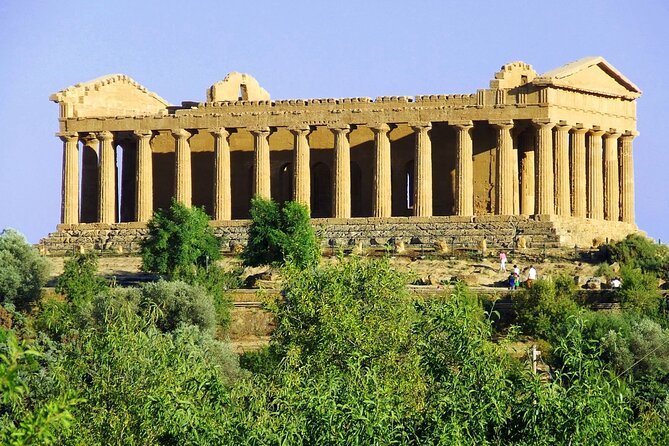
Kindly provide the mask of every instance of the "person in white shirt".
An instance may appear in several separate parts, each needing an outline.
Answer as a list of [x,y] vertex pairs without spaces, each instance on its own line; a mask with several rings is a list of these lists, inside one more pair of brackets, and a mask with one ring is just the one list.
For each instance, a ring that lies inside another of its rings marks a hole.
[[531,288],[532,284],[537,278],[537,273],[536,269],[532,266],[530,266],[530,268],[528,272],[527,285],[528,288]]

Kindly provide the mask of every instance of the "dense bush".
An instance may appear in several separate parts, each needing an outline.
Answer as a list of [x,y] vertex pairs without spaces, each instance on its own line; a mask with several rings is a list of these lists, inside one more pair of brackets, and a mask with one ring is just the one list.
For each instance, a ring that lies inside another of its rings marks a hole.
[[624,265],[621,269],[622,286],[618,293],[623,309],[630,311],[636,311],[651,317],[658,317],[659,313],[663,310],[663,305],[664,300],[657,286],[657,280],[654,274],[650,273],[645,273],[639,269]]
[[21,308],[26,308],[40,296],[42,286],[47,282],[50,266],[49,262],[39,254],[37,250],[29,244],[21,234],[12,229],[5,229],[0,235],[0,303],[12,303]]
[[107,283],[105,279],[97,276],[98,263],[96,254],[93,252],[82,254],[77,254],[64,263],[64,272],[59,276],[56,287],[57,292],[64,295],[70,303],[77,303],[91,301],[93,297],[107,288]]
[[136,315],[133,308],[119,305],[107,308],[105,325],[99,328],[84,329],[66,343],[46,346],[45,361],[42,372],[31,374],[32,401],[48,401],[65,394],[72,394],[81,401],[71,411],[74,418],[71,429],[59,437],[58,444],[117,444],[122,445],[183,444],[222,444],[220,427],[217,421],[225,411],[229,387],[239,374],[235,357],[225,345],[203,334],[193,327],[182,327],[171,333],[163,333]]
[[572,280],[567,277],[562,277],[555,280],[547,279],[540,279],[534,282],[532,287],[515,293],[513,297],[517,319],[525,334],[536,336],[551,341],[556,340],[565,334],[565,322],[571,316],[577,315],[581,311],[575,300],[575,287]]
[[217,321],[216,310],[213,299],[202,286],[193,286],[183,282],[174,282],[158,281],[160,282],[145,284],[140,289],[141,297],[140,308],[147,318],[152,319],[159,329],[166,332],[171,332],[184,325],[194,325],[207,334],[213,334]]
[[38,359],[42,355],[24,341],[20,342],[12,331],[0,328],[0,396],[0,444],[7,445],[42,445],[61,444],[58,440],[61,435],[66,434],[74,419],[71,409],[82,400],[73,397],[70,392],[57,393],[52,399],[36,402],[25,399],[31,390],[25,378],[39,369]]
[[305,268],[314,266],[318,263],[320,255],[320,247],[314,231],[309,221],[309,210],[304,206],[295,202],[287,202],[281,207],[273,201],[257,198],[252,199],[250,212],[252,221],[249,232],[247,245],[241,255],[245,265],[254,266],[266,264],[281,264],[290,263],[300,268]]
[[618,262],[622,265],[626,265],[633,268],[638,268],[647,273],[652,273],[666,280],[669,280],[669,249],[666,245],[654,243],[653,241],[643,236],[636,234],[630,234],[623,240],[615,242],[608,246],[608,253],[609,261],[614,262]]
[[169,209],[156,211],[148,224],[149,231],[148,236],[142,243],[142,267],[145,271],[158,273],[171,279],[191,280],[197,273],[198,268],[206,268],[220,258],[220,241],[215,236],[212,229],[209,225],[209,219],[203,210],[196,207],[190,208],[174,201]]

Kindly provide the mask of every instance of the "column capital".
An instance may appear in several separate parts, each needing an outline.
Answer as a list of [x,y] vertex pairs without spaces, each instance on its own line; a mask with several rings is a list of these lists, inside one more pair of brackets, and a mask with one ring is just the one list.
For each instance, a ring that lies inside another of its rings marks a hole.
[[335,134],[337,134],[337,133],[346,135],[347,134],[351,131],[351,129],[350,125],[336,126],[328,126],[329,130]]
[[70,142],[75,139],[78,140],[79,136],[78,133],[74,132],[67,132],[63,133],[56,133],[56,136],[62,140],[60,141],[66,142]]
[[415,131],[427,131],[431,129],[432,127],[432,123],[428,121],[426,122],[409,122],[408,125]]
[[288,129],[294,136],[298,136],[302,134],[304,134],[308,135],[312,130],[310,126],[305,124],[300,124],[302,125],[299,125],[288,127]]
[[390,131],[391,130],[391,126],[386,123],[373,123],[375,124],[370,124],[369,127],[374,133],[386,133]]
[[211,134],[216,137],[223,138],[228,138],[232,132],[233,134],[235,130],[233,129],[230,130],[223,127],[218,128],[206,129]]
[[577,123],[571,127],[572,132],[575,134],[586,134],[589,130],[589,129],[585,127],[582,123]]
[[192,136],[192,133],[184,129],[175,129],[171,131],[171,132],[174,137],[178,139],[189,138]]
[[617,139],[621,136],[621,132],[617,132],[617,130],[613,128],[611,128],[603,135],[604,139]]
[[588,129],[588,134],[589,134],[594,137],[599,137],[603,136],[606,132],[606,131],[602,129],[598,126],[593,126],[592,128]]
[[556,126],[556,122],[545,119],[534,119],[531,121],[533,126],[538,129],[552,128]]
[[268,136],[270,133],[270,128],[268,127],[256,127],[254,128],[249,128],[250,133],[254,135],[255,136]]
[[630,141],[637,137],[640,133],[637,131],[628,131],[630,130],[623,132],[620,137],[622,139],[624,139]]
[[149,138],[153,136],[153,132],[149,130],[138,130],[133,132],[133,134],[138,140],[143,139]]
[[572,129],[573,126],[569,124],[565,121],[559,121],[555,124],[555,128],[559,131],[563,132],[567,132]]
[[499,130],[508,130],[513,128],[514,124],[515,123],[511,120],[488,120],[489,124]]
[[455,121],[448,121],[448,125],[455,127],[460,130],[467,130],[473,127],[473,121],[469,120],[457,120]]
[[104,141],[108,141],[112,140],[114,136],[112,132],[108,131],[101,131],[96,134],[97,139]]

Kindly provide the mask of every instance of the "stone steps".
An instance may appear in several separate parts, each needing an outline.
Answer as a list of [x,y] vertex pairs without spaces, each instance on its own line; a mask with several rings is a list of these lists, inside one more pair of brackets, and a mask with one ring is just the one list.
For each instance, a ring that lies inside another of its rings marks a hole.
[[[429,249],[459,248],[470,249],[480,248],[484,239],[488,248],[511,249],[519,244],[531,248],[556,248],[561,246],[561,237],[554,221],[518,216],[486,216],[468,218],[446,217],[420,218],[394,217],[385,219],[357,218],[343,220],[335,219],[313,219],[312,223],[317,231],[322,234],[322,244],[324,248],[341,247],[361,248],[389,246],[400,250],[407,246],[422,250]],[[101,252],[128,253],[139,253],[141,240],[148,234],[145,225],[137,223],[121,223],[110,225],[96,224],[60,225],[57,231],[48,235],[38,245],[42,252],[54,255],[64,255],[72,252],[93,250]],[[212,222],[215,234],[223,240],[223,251],[237,253],[247,240],[248,221]]]

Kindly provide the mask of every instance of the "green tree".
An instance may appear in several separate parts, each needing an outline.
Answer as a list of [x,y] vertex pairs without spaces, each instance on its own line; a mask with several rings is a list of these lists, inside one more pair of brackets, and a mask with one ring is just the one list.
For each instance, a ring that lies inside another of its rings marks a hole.
[[64,263],[64,272],[59,276],[56,287],[56,291],[66,296],[70,303],[80,303],[91,301],[93,297],[107,288],[107,283],[105,279],[97,276],[98,264],[97,255],[93,252],[83,254],[81,253],[75,255]]
[[41,256],[36,249],[26,242],[25,238],[18,232],[12,229],[5,229],[0,235],[0,283],[0,303],[12,303],[21,308],[26,308],[33,302],[39,299],[41,291],[49,276],[50,264],[47,259]]
[[252,201],[250,211],[252,222],[249,228],[248,242],[241,256],[245,265],[254,266],[265,264],[271,264],[282,265],[286,263],[290,263],[300,268],[307,268],[317,265],[320,257],[320,248],[319,243],[309,219],[309,212],[306,207],[296,202],[286,202],[281,208],[276,202],[255,197]]
[[157,273],[172,279],[192,280],[197,274],[198,268],[205,268],[220,258],[220,240],[216,238],[209,224],[209,218],[202,209],[196,207],[190,208],[174,201],[169,209],[163,209],[156,211],[148,224],[149,235],[142,243],[141,249],[142,257],[142,270]]

